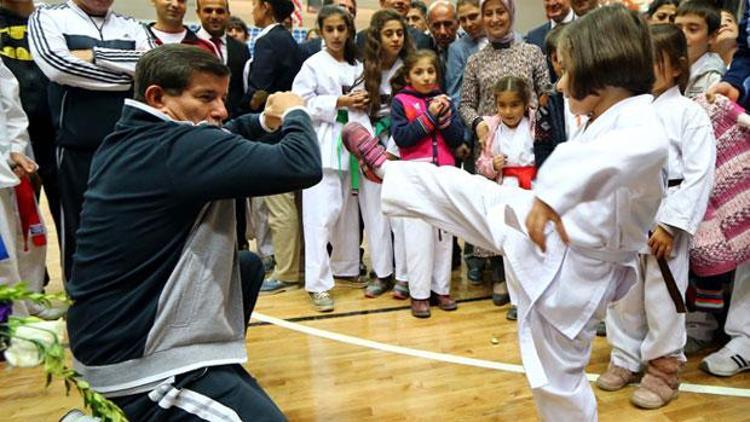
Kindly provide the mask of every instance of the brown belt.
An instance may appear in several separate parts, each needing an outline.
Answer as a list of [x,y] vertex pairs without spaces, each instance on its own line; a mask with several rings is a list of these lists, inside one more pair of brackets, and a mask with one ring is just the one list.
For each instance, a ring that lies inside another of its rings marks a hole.
[[657,261],[668,292],[674,304],[677,313],[686,313],[686,308],[684,300],[677,286],[674,277],[664,257],[656,260]]

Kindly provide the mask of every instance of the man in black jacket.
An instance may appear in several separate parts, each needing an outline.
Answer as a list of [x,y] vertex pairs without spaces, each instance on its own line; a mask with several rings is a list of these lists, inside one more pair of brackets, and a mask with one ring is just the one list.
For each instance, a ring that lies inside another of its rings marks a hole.
[[[262,115],[246,115],[220,126],[227,116],[223,100],[229,84],[229,69],[214,56],[193,46],[167,45],[148,52],[139,62],[134,81],[135,100],[127,100],[114,132],[106,138],[94,156],[82,214],[72,277],[66,288],[74,303],[68,313],[68,331],[76,370],[99,392],[111,397],[132,421],[182,420],[284,420],[281,411],[241,366],[247,359],[244,334],[265,273],[259,258],[248,251],[236,251],[234,198],[274,194],[312,187],[322,179],[320,152],[310,118],[301,98],[288,92],[270,96]],[[261,133],[282,126],[283,139],[276,145],[253,142]]]

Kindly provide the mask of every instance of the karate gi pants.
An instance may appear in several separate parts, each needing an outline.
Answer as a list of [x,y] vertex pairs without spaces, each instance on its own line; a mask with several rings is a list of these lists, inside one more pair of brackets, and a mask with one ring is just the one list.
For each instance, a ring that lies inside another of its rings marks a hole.
[[381,185],[370,181],[363,176],[360,176],[360,188],[358,198],[364,224],[364,230],[367,237],[371,261],[373,270],[379,278],[385,278],[391,276],[394,270],[393,255],[394,254],[391,233],[390,219],[385,216],[382,212],[381,203]]
[[[613,348],[611,355],[612,363],[633,372],[640,372],[649,361],[662,357],[678,357],[682,362],[686,360],[683,351],[687,337],[685,321],[685,314],[677,314],[657,262],[654,255],[640,255],[641,276],[637,282],[624,297],[608,307],[606,319],[608,341]],[[688,285],[689,257],[689,234],[677,230],[674,238],[673,257],[667,261],[681,295],[684,297]]]
[[[310,292],[321,292],[334,288],[334,276],[356,277],[359,273],[359,241],[357,197],[352,195],[351,174],[332,169],[324,169],[321,183],[302,191],[303,208],[303,227],[305,239],[305,289]],[[329,258],[327,246],[330,242],[333,249]]]
[[441,295],[445,295],[450,293],[452,247],[453,236],[419,219],[405,218],[403,223],[405,238],[405,244],[409,246],[406,251],[410,296],[414,299],[423,300],[429,298],[431,291]]
[[[383,211],[390,216],[418,218],[480,247],[503,253],[504,236],[509,231],[499,206],[506,202],[506,196],[533,195],[527,191],[498,185],[481,176],[471,175],[452,167],[438,167],[424,163],[388,162],[383,187]],[[591,387],[585,375],[585,367],[589,360],[597,323],[604,318],[607,305],[615,295],[615,282],[596,283],[597,300],[589,318],[574,338],[570,338],[550,323],[554,310],[548,306],[538,309],[539,299],[533,307],[524,288],[520,286],[508,286],[515,292],[520,322],[526,325],[524,330],[532,335],[524,337],[519,334],[520,347],[532,342],[541,363],[541,368],[522,354],[528,378],[532,381],[531,371],[539,372],[542,368],[548,382],[531,389],[542,421],[593,421],[597,419],[597,403]],[[574,266],[582,262],[597,263],[568,249],[563,266]],[[625,270],[604,265],[610,280],[618,280]],[[565,297],[565,281],[558,278],[552,282],[562,285],[554,291]],[[543,296],[544,300],[554,303],[556,299]],[[508,281],[518,280],[517,276],[511,276]],[[510,265],[505,271],[515,271]]]
[[737,267],[733,290],[727,318],[725,325],[725,333],[731,337],[730,342],[725,346],[734,352],[746,357],[750,356],[750,262]]

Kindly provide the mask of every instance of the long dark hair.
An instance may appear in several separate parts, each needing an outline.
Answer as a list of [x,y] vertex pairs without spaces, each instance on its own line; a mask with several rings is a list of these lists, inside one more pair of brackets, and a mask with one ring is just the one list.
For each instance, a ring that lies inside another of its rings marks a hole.
[[436,72],[437,81],[441,80],[441,76],[438,56],[434,51],[426,49],[420,49],[409,55],[405,58],[402,66],[391,79],[392,91],[394,95],[409,85],[406,80],[410,71],[420,60],[425,58],[429,59],[435,68]]
[[374,118],[380,109],[381,105],[380,95],[379,91],[382,78],[381,37],[381,33],[386,23],[395,20],[401,23],[404,33],[404,43],[399,55],[400,58],[404,59],[414,52],[413,42],[407,30],[408,27],[403,17],[394,10],[390,9],[385,9],[377,12],[372,16],[365,43],[364,54],[364,75],[365,88],[368,93],[370,101],[369,110],[370,117]]
[[324,31],[323,27],[325,19],[334,16],[341,16],[347,28],[347,38],[344,49],[344,59],[351,65],[355,65],[358,58],[358,49],[355,42],[355,30],[354,21],[352,15],[342,7],[335,5],[327,5],[322,7],[317,16],[317,24],[322,38]]
[[665,56],[669,58],[669,61],[672,67],[680,70],[680,74],[675,80],[676,84],[680,86],[680,91],[684,93],[688,83],[690,74],[690,68],[689,64],[687,42],[683,32],[680,28],[673,24],[660,24],[651,26],[651,33],[654,50],[655,63],[663,72]]

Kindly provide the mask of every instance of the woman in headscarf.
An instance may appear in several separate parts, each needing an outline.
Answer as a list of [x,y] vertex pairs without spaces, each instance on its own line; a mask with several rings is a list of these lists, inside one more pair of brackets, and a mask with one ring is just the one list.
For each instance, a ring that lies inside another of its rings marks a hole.
[[[480,143],[484,142],[490,130],[481,117],[497,114],[493,87],[504,76],[510,75],[522,78],[530,88],[530,107],[536,109],[540,100],[553,90],[545,57],[540,48],[534,45],[526,43],[515,35],[513,30],[516,9],[514,0],[483,0],[479,3],[486,35],[490,43],[469,58],[464,72],[459,111],[467,127],[470,128]],[[474,257],[468,257],[469,277],[472,282],[479,282],[486,262],[484,258],[490,257],[493,286],[493,302],[499,306],[507,304],[509,297],[504,278],[501,258],[479,248],[474,248]],[[515,319],[514,307],[508,314],[508,319]],[[481,147],[474,150],[480,151]]]

